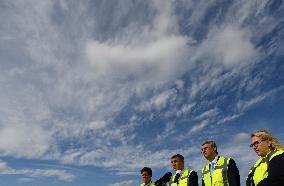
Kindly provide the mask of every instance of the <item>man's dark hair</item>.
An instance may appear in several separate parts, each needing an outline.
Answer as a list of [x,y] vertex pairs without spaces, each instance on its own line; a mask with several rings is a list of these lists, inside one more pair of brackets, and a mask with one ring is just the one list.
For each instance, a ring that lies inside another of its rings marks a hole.
[[203,142],[202,145],[203,147],[203,145],[208,144],[212,146],[214,148],[216,148],[216,153],[218,154],[216,142],[212,140],[207,140]]
[[143,167],[145,168],[142,168],[140,172],[141,172],[141,174],[144,172],[148,172],[148,173],[152,178],[152,169],[148,167]]
[[182,160],[184,163],[184,157],[180,154],[176,154],[172,156],[171,159],[178,158]]

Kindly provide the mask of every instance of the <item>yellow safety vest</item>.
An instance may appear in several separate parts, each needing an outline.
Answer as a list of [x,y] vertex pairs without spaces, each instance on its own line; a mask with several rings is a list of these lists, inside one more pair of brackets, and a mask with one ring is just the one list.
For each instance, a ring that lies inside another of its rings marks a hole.
[[[149,186],[155,186],[154,183],[151,182]],[[140,186],[145,186],[146,184],[145,183],[141,183]]]
[[272,159],[276,156],[284,153],[284,150],[276,150],[269,153],[264,157],[262,157],[253,165],[255,166],[251,168],[248,175],[247,180],[246,182],[247,186],[254,186],[258,185],[259,182],[268,177],[268,165],[271,160]]
[[173,175],[169,183],[169,186],[187,186],[191,184],[189,182],[188,184],[188,179],[190,175],[193,171],[193,170],[184,169],[181,173],[181,174],[178,180],[178,183],[173,183],[175,178],[175,174],[174,177]]
[[204,182],[205,186],[229,186],[227,173],[228,171],[228,165],[231,158],[230,157],[228,158],[222,157],[220,156],[217,161],[215,165],[214,170],[211,175],[209,167],[210,164],[207,164],[202,170],[202,178]]

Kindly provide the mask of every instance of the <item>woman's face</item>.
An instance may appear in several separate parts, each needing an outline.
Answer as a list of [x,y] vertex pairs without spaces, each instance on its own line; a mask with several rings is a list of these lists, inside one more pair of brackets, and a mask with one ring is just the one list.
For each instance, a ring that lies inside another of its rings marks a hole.
[[254,136],[251,139],[251,146],[254,150],[257,155],[263,157],[264,157],[270,152],[270,148],[271,142],[267,140],[262,140],[261,138]]

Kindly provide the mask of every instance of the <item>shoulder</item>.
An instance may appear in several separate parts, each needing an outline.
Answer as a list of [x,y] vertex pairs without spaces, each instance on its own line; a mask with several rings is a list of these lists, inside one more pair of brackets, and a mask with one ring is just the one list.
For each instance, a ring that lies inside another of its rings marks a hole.
[[231,157],[219,156],[217,158],[217,162],[219,162],[222,161],[220,162],[228,161],[232,159]]
[[229,161],[230,165],[232,162],[232,164],[236,164],[234,159],[230,157]]
[[269,159],[269,165],[272,164],[276,164],[281,165],[279,164],[283,165],[284,163],[284,151],[282,150],[278,150],[274,152]]
[[192,170],[189,176],[189,180],[193,180],[198,179],[198,177],[197,172]]
[[193,170],[190,170],[190,175],[188,176],[195,176],[196,175],[197,177],[197,172]]
[[225,161],[227,161],[228,164],[235,164],[235,160],[231,157],[229,157],[219,156],[219,159],[221,159]]
[[281,153],[281,154],[274,156],[270,161],[270,163],[277,162],[284,162],[284,153]]
[[187,169],[185,169],[184,173],[188,175],[189,176],[196,174],[197,176],[197,172],[193,170]]

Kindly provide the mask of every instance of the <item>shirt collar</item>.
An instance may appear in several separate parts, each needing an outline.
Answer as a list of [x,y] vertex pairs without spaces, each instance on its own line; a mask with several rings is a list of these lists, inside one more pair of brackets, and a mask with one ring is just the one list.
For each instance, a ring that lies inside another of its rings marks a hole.
[[211,165],[213,163],[216,164],[218,157],[219,156],[216,156],[213,161],[210,162]]
[[176,175],[177,173],[181,174],[182,170],[176,170]]

